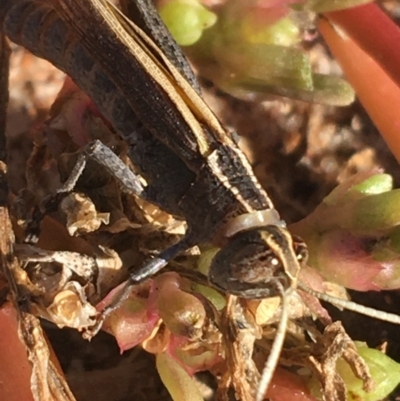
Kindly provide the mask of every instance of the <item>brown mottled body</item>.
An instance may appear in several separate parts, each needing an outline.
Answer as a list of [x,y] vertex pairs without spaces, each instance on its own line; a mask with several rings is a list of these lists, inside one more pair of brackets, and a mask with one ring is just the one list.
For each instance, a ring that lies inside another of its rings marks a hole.
[[[53,1],[54,5],[38,0],[15,0],[6,2],[2,9],[4,32],[15,42],[22,45],[39,57],[45,58],[72,77],[77,84],[90,96],[98,108],[130,146],[130,157],[149,184],[145,191],[145,197],[173,214],[181,216],[187,221],[195,242],[209,241],[220,226],[233,216],[274,207],[272,203],[257,181],[246,158],[232,139],[231,134],[224,129],[199,96],[188,83],[183,94],[178,85],[171,84],[173,77],[170,71],[173,67],[161,54],[139,29],[128,31],[135,34],[145,49],[145,53],[158,58],[159,63],[145,67],[131,53],[121,37],[89,2]],[[164,75],[159,80],[168,84],[162,85],[150,77],[145,68],[155,68],[154,75]],[[176,97],[182,97],[190,107],[180,104],[177,108]],[[187,99],[189,95],[196,100],[194,105]]]

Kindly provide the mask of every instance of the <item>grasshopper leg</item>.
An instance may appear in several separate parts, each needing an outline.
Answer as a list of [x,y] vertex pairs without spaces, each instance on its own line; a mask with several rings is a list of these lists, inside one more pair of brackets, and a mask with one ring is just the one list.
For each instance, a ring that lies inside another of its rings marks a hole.
[[180,241],[161,252],[158,256],[150,260],[139,269],[131,272],[129,277],[124,286],[116,293],[111,302],[101,312],[97,319],[96,324],[89,329],[84,333],[84,337],[88,339],[92,338],[100,329],[105,319],[126,300],[129,296],[133,287],[152,277],[162,269],[173,259],[178,255],[194,246],[193,237],[189,235],[186,236]]
[[39,237],[41,224],[44,217],[57,209],[61,201],[75,188],[76,184],[84,170],[88,159],[93,159],[107,170],[118,182],[124,192],[144,198],[144,188],[141,183],[138,176],[131,171],[121,160],[116,154],[99,140],[95,140],[87,145],[79,156],[77,161],[68,179],[57,192],[44,198],[40,204],[34,209],[31,220],[29,222],[26,231],[25,242],[30,243],[36,243]]

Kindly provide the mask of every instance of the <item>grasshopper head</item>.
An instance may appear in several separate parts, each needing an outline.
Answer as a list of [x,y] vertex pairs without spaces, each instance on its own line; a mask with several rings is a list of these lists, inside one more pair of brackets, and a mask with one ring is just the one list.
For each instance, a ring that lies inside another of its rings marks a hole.
[[264,298],[279,295],[274,282],[279,281],[285,289],[294,288],[297,283],[297,279],[301,265],[307,261],[307,249],[305,243],[299,238],[293,237],[286,228],[275,225],[267,225],[237,233],[230,239],[229,243],[218,252],[214,258],[210,268],[209,279],[211,283],[225,292],[245,298]]

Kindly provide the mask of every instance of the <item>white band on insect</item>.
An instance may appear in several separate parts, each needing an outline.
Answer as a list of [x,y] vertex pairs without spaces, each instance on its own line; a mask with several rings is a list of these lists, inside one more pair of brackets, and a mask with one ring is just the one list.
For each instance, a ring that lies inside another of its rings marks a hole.
[[224,237],[228,238],[231,237],[237,233],[243,231],[253,228],[260,227],[268,225],[284,226],[285,224],[280,218],[280,216],[276,209],[266,209],[268,210],[257,211],[250,213],[246,213],[239,216],[233,218],[227,223],[223,233]]

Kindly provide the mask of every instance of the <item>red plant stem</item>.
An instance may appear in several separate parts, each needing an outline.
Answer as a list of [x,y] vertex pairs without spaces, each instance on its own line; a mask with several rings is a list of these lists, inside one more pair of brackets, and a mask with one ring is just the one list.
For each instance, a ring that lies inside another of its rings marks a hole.
[[35,401],[32,394],[30,382],[32,369],[27,357],[27,353],[25,348],[18,336],[18,327],[17,314],[13,306],[8,302],[0,308],[0,396],[0,400],[5,401]]
[[321,19],[318,25],[320,31],[333,54],[340,64],[347,78],[355,90],[359,99],[367,111],[376,126],[398,161],[400,161],[400,88],[388,75],[375,60],[370,57],[349,37],[344,37],[337,32],[334,28],[327,20]]
[[367,53],[376,60],[395,82],[400,86],[400,29],[375,3],[370,3],[361,6],[350,8],[344,10],[326,13],[325,16],[332,22],[343,30]]

